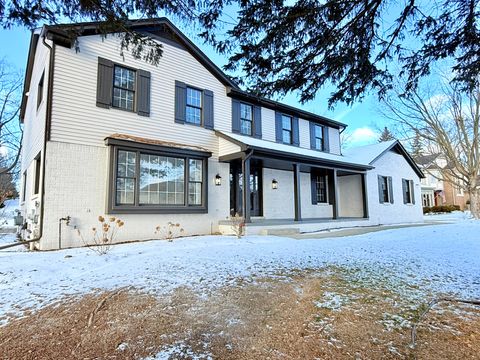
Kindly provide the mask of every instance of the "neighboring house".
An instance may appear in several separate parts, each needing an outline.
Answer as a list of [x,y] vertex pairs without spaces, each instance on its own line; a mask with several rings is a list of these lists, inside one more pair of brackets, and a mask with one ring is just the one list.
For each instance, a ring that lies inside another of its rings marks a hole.
[[465,194],[462,188],[459,184],[458,179],[454,179],[445,172],[449,165],[444,157],[440,154],[418,155],[415,160],[426,176],[421,180],[422,196],[422,203],[424,207],[447,205],[458,205],[463,210],[468,208],[468,194]]
[[[244,92],[170,22],[163,19],[132,22],[132,27],[153,37],[163,45],[163,55],[157,67],[135,59],[127,52],[120,54],[119,37],[111,35],[104,38],[97,31],[98,23],[76,24],[77,42],[70,40],[64,26],[46,26],[32,33],[21,113],[25,130],[22,158],[22,182],[21,207],[26,222],[24,237],[38,240],[38,249],[51,249],[83,245],[76,231],[81,230],[86,241],[100,214],[118,216],[126,223],[117,236],[117,241],[131,241],[155,238],[155,227],[171,221],[182,225],[186,234],[232,233],[226,218],[236,213],[244,216],[246,234],[267,233],[282,230],[314,231],[331,228],[422,221],[420,179],[424,175],[399,142],[394,141],[355,149],[341,155],[340,136],[346,124]],[[69,227],[60,219],[71,217]]]

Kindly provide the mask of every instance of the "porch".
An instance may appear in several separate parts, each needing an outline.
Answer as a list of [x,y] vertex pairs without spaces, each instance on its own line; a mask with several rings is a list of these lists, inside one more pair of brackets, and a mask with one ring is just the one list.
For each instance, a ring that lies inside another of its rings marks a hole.
[[[336,227],[353,226],[352,222],[365,224],[368,214],[366,171],[372,167],[364,164],[352,163],[343,156],[252,138],[236,134],[226,134],[218,132],[222,143],[219,161],[230,163],[230,211],[232,215],[238,214],[244,217],[247,234],[263,234],[282,229],[286,231],[314,231]],[[229,221],[221,221],[218,226],[225,231],[229,225]]]

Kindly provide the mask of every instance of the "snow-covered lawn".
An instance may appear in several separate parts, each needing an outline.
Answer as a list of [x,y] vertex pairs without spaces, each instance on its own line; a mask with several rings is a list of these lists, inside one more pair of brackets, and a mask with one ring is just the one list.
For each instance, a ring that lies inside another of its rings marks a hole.
[[278,276],[283,271],[318,268],[331,265],[351,269],[365,280],[377,276],[388,277],[392,284],[399,283],[409,284],[424,293],[438,292],[454,294],[466,298],[480,298],[480,222],[463,219],[451,224],[447,224],[389,230],[345,238],[296,240],[288,238],[268,236],[250,236],[240,239],[222,236],[208,236],[177,239],[172,242],[155,241],[114,246],[108,255],[100,256],[88,249],[74,249],[51,252],[36,252],[0,251],[0,324],[7,322],[8,317],[21,314],[21,309],[38,308],[61,299],[65,295],[88,293],[96,289],[108,290],[120,287],[132,287],[153,293],[163,294],[181,286],[187,286],[202,294],[221,286],[233,283],[238,277],[249,278],[253,276]]

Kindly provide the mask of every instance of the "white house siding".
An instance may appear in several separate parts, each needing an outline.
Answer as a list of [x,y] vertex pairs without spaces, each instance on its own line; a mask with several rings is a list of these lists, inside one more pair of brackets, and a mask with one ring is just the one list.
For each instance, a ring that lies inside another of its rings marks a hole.
[[[391,151],[389,151],[379,158],[372,164],[375,168],[367,172],[368,203],[369,211],[369,216],[373,223],[378,224],[391,224],[396,223],[419,222],[423,221],[420,180],[418,176],[407,162],[404,157]],[[378,186],[378,175],[391,176],[394,198],[394,203],[381,204],[379,201]],[[403,204],[402,178],[408,179],[414,181],[414,186],[415,204]]]
[[339,129],[335,129],[335,128],[330,127],[328,128],[329,134],[329,148],[330,152],[334,154],[341,155],[341,151],[340,134]]
[[240,146],[220,137],[218,139],[218,148],[219,146],[218,152],[219,156],[221,156],[236,153],[240,151],[241,150]]
[[[125,59],[120,56],[119,39],[112,35],[103,40],[98,35],[79,37],[80,52],[58,46],[56,48],[53,97],[51,140],[85,145],[102,146],[105,137],[118,132],[137,136],[200,146],[213,151],[213,157],[217,157],[218,143],[214,132],[194,125],[174,123],[175,80],[214,92],[214,120],[216,130],[231,131],[231,99],[226,96],[225,86],[219,81],[187,51],[168,43],[163,43],[163,55],[157,67],[140,60],[133,59],[129,52],[125,50]],[[145,70],[151,72],[151,110],[150,117],[145,117],[129,112],[111,108],[105,109],[96,106],[97,73],[98,57],[103,57],[124,65]]]
[[[71,216],[72,220],[70,226],[62,225],[62,247],[82,246],[83,243],[77,232],[77,228],[82,233],[85,241],[91,241],[92,227],[98,226],[98,215],[105,215],[105,207],[107,191],[108,153],[107,147],[101,147],[55,142],[49,142],[47,147],[46,180],[45,186],[48,190],[45,197],[44,232],[40,246],[41,250],[54,249],[58,248],[59,242],[58,220],[62,217]],[[208,165],[208,176],[205,180],[208,184],[208,214],[131,214],[112,215],[122,219],[125,223],[124,227],[119,231],[116,241],[132,241],[159,238],[154,234],[156,225],[164,226],[169,222],[180,223],[185,230],[185,235],[209,234],[218,230],[218,219],[227,219],[229,206],[229,190],[228,183],[229,165],[210,159]],[[218,172],[224,180],[221,186],[215,186],[214,177]]]
[[311,149],[310,138],[310,126],[309,121],[303,119],[299,119],[299,139],[300,147]]
[[[33,67],[32,77],[29,86],[28,99],[25,110],[24,121],[24,132],[22,146],[21,169],[21,174],[26,173],[26,184],[22,183],[24,178],[22,175],[21,192],[25,190],[25,201],[21,201],[20,205],[22,213],[27,222],[28,230],[28,238],[32,239],[38,236],[40,216],[40,205],[42,190],[40,186],[38,194],[34,194],[35,172],[35,159],[40,153],[40,158],[43,163],[44,155],[42,152],[45,134],[46,108],[47,93],[49,70],[49,50],[40,40],[37,45]],[[37,108],[38,88],[38,84],[44,71],[43,100]]]
[[[290,219],[294,218],[294,203],[293,172],[287,171],[264,168],[263,171],[263,216],[267,219]],[[275,179],[278,183],[278,189],[272,189],[272,180]]]
[[276,141],[275,126],[275,111],[262,107],[261,111],[262,117],[262,139],[265,140],[272,141]]
[[363,217],[363,204],[362,181],[361,175],[348,175],[338,177],[338,209],[340,217]]

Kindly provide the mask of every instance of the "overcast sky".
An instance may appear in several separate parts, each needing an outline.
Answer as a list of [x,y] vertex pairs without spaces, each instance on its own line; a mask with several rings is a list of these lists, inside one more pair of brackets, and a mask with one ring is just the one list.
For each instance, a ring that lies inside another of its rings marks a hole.
[[[349,146],[361,145],[376,142],[378,137],[376,129],[388,125],[379,113],[378,108],[378,103],[375,94],[368,96],[361,102],[356,103],[351,106],[347,106],[343,104],[336,105],[335,109],[331,111],[327,109],[327,102],[330,91],[325,89],[317,95],[316,99],[306,104],[302,105],[298,102],[295,94],[291,94],[280,101],[303,109],[348,124],[348,133],[352,134],[349,138]],[[12,64],[23,72],[26,66],[30,36],[30,31],[26,29],[17,27],[10,29],[0,29],[0,57]],[[178,27],[183,31],[221,68],[226,62],[226,58],[218,54],[209,46],[203,45],[201,40],[192,36],[193,32],[186,29],[179,24]]]

